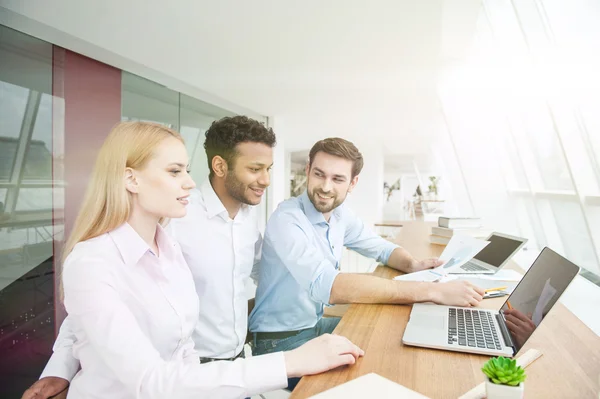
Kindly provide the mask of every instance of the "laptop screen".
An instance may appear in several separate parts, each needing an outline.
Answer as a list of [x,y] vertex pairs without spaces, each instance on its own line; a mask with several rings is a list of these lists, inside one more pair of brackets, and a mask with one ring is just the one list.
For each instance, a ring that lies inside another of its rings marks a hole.
[[484,262],[492,266],[499,267],[503,264],[524,241],[504,237],[493,234],[487,239],[490,243],[475,255],[474,259]]
[[579,267],[555,252],[545,247],[500,310],[504,313],[506,325],[515,347],[515,353],[519,351],[524,344],[578,273]]

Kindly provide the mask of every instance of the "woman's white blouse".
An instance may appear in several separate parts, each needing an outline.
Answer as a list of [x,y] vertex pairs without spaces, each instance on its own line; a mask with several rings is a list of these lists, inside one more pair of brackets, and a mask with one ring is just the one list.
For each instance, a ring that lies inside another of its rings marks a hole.
[[131,226],[126,223],[111,232],[77,244],[65,262],[63,273],[65,304],[76,339],[73,349],[74,357],[80,360],[81,368],[71,383],[68,398],[230,398],[245,397],[287,386],[285,362],[282,352],[230,362],[215,362],[201,365],[191,337],[199,316],[198,298],[191,273],[178,246],[159,226],[157,234],[158,254],[155,254]]

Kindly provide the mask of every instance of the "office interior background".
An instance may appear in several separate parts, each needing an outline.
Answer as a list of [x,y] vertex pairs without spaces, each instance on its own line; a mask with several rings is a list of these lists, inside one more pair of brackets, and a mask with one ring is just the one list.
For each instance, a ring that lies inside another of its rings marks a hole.
[[[65,314],[55,293],[61,247],[77,213],[97,151],[112,126],[120,120],[147,120],[163,123],[183,133],[195,181],[201,184],[208,172],[202,136],[212,121],[228,115],[246,114],[274,128],[278,140],[268,196],[260,206],[263,225],[278,203],[302,189],[302,172],[310,146],[322,137],[339,136],[352,140],[364,154],[365,166],[356,189],[349,198],[350,207],[373,229],[378,222],[453,215],[481,217],[486,228],[530,239],[519,259],[524,268],[547,245],[582,267],[582,295],[597,294],[600,271],[600,28],[600,1],[488,0],[375,1],[281,2],[261,0],[252,2],[136,1],[79,2],[71,0],[39,1],[0,0],[0,354],[0,385],[7,381],[26,388],[41,371],[50,354],[55,332]],[[370,267],[348,255],[344,260],[355,263],[345,270],[364,271]]]

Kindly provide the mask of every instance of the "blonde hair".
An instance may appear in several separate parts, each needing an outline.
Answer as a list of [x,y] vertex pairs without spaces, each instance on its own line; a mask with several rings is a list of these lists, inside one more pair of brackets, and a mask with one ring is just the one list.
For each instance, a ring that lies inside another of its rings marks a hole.
[[65,245],[62,257],[63,264],[77,243],[99,236],[113,230],[127,221],[130,215],[132,203],[131,194],[126,190],[124,176],[125,168],[139,169],[143,168],[151,158],[156,147],[165,139],[171,137],[178,139],[183,143],[183,139],[179,133],[165,126],[156,123],[140,122],[121,122],[114,126],[102,146],[97,157],[91,180],[71,233]]

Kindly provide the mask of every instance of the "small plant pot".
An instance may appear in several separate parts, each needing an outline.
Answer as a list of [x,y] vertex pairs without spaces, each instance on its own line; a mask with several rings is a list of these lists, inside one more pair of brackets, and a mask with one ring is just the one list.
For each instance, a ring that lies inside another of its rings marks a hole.
[[522,382],[517,386],[513,386],[498,384],[493,383],[489,378],[486,381],[486,391],[487,399],[522,399],[524,396],[524,383]]

